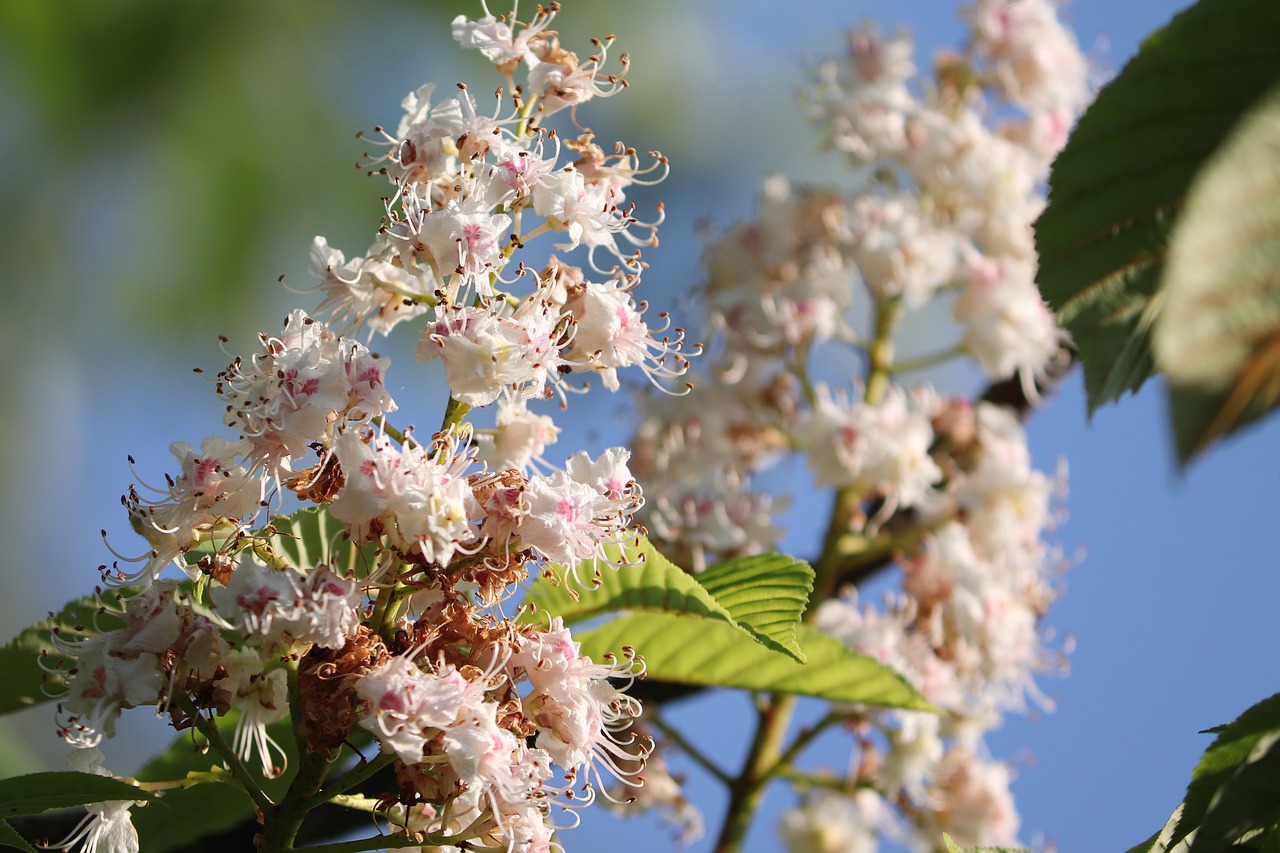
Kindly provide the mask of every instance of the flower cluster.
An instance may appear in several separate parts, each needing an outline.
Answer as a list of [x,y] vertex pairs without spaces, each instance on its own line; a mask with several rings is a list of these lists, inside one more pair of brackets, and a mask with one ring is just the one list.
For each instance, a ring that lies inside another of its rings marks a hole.
[[[854,197],[773,177],[764,184],[754,220],[729,226],[706,248],[704,302],[718,338],[694,404],[653,396],[634,442],[635,468],[651,495],[642,517],[662,550],[698,569],[730,556],[770,550],[787,536],[781,501],[762,485],[762,472],[800,453],[818,487],[834,491],[830,526],[818,534],[815,626],[902,672],[943,715],[849,709],[858,746],[846,798],[815,788],[781,826],[792,851],[873,850],[882,833],[933,850],[945,830],[961,845],[1016,845],[1019,820],[1008,789],[1010,770],[987,754],[981,737],[1007,713],[1051,704],[1035,685],[1036,674],[1063,670],[1066,656],[1042,626],[1063,561],[1043,538],[1053,521],[1052,502],[1064,479],[1034,469],[1016,410],[902,381],[907,372],[967,355],[991,381],[1019,388],[1031,406],[1067,341],[1038,294],[1031,223],[1041,207],[1048,164],[1087,97],[1086,62],[1048,0],[980,0],[963,11],[971,34],[965,51],[940,53],[928,80],[917,73],[908,35],[883,36],[867,25],[849,34],[846,53],[821,65],[804,99],[828,146],[844,153],[866,179]],[[936,304],[950,306],[955,342],[909,359],[895,354],[896,332],[907,313]],[[892,562],[901,567],[901,587],[879,609],[859,602],[856,586]]]
[[[313,314],[296,309],[252,354],[237,357],[212,380],[233,438],[172,445],[179,467],[160,487],[137,483],[123,498],[132,526],[148,541],[147,551],[102,568],[103,580],[120,591],[82,636],[57,636],[47,668],[65,689],[57,710],[59,732],[72,746],[90,750],[113,732],[121,711],[150,704],[168,715],[176,729],[195,727],[217,745],[212,718],[236,712],[235,734],[225,756],[233,774],[280,775],[289,759],[274,725],[289,719],[310,761],[333,762],[352,739],[371,738],[395,773],[398,788],[368,809],[428,843],[525,851],[550,850],[554,806],[572,809],[590,803],[606,777],[636,787],[650,746],[630,731],[641,705],[624,691],[644,666],[633,656],[601,663],[584,656],[564,624],[506,616],[500,608],[520,583],[540,571],[585,584],[576,567],[622,562],[643,500],[624,449],[572,455],[558,468],[544,458],[558,431],[552,418],[529,411],[528,401],[584,391],[592,374],[617,391],[619,369],[635,367],[666,390],[688,369],[683,333],[634,297],[642,268],[638,247],[654,244],[656,223],[638,220],[627,189],[665,176],[666,160],[654,152],[647,163],[621,143],[608,154],[578,122],[579,106],[624,89],[625,55],[611,72],[605,41],[585,60],[559,44],[552,5],[525,24],[491,16],[453,21],[455,39],[490,59],[507,84],[487,109],[462,85],[448,98],[425,86],[407,97],[396,133],[379,128],[370,173],[390,180],[385,219],[364,256],[348,258],[318,236],[309,256],[322,300]],[[385,380],[390,363],[354,338],[418,325],[417,356],[441,361],[451,396],[442,429],[425,442],[388,421],[397,408]],[[125,803],[98,808],[100,820],[70,840],[87,848],[137,849]],[[559,256],[529,265],[518,254],[542,234],[557,234]],[[479,429],[464,419],[472,408],[497,403],[496,425]],[[567,109],[581,135],[565,140],[544,122]],[[269,518],[270,511],[298,502],[312,509]],[[321,542],[318,552],[291,544],[308,537]],[[172,565],[184,571],[184,581],[160,577]]]

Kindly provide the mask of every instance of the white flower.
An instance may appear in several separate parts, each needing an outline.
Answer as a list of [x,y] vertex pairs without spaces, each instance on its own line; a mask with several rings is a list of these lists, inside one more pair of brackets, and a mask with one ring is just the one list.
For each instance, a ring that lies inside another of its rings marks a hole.
[[790,853],[873,853],[877,848],[878,826],[884,822],[885,805],[878,795],[867,789],[861,789],[849,796],[827,791],[814,791],[803,804],[786,812],[779,825],[779,831]]
[[474,450],[464,450],[458,435],[451,433],[434,448],[425,448],[410,440],[397,449],[387,436],[376,432],[365,436],[349,430],[338,437],[334,447],[347,481],[329,508],[333,516],[347,525],[354,540],[365,541],[377,529],[399,547],[418,550],[426,560],[446,566],[455,552],[473,540],[478,528],[472,520],[480,512],[465,472],[474,458]]
[[809,463],[820,485],[861,489],[866,495],[874,492],[885,497],[886,512],[927,503],[934,495],[933,486],[941,480],[943,474],[927,452],[934,438],[930,419],[936,409],[936,398],[930,389],[920,388],[910,396],[899,386],[891,384],[879,405],[851,402],[845,397],[834,396],[822,387],[805,430],[809,445]]
[[[138,835],[131,822],[130,810],[135,801],[110,801],[101,803],[91,804],[86,807],[89,813],[71,832],[66,838],[54,844],[48,845],[47,849],[69,850],[78,843],[78,853],[138,853],[140,848]],[[113,775],[101,767],[103,759],[101,752],[95,748],[75,750],[67,759],[68,765],[78,772],[107,776]]]

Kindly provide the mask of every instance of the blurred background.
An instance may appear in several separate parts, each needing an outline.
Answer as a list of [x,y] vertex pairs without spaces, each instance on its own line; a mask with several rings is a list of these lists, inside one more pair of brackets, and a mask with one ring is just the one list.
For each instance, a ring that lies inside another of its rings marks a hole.
[[[208,381],[189,372],[226,366],[216,335],[227,334],[231,352],[246,351],[293,306],[314,307],[316,297],[289,292],[311,286],[305,267],[310,239],[319,233],[350,255],[364,252],[380,217],[384,183],[364,177],[357,130],[398,123],[400,98],[424,82],[467,82],[480,93],[498,84],[485,61],[454,47],[448,25],[455,14],[480,15],[479,3],[304,0],[163,3],[149,0],[0,0],[0,251],[8,303],[0,312],[4,418],[0,418],[1,640],[92,588],[106,554],[98,530],[124,551],[135,547],[117,499],[131,481],[126,456],[133,453],[143,476],[159,480],[171,466],[167,445],[220,432],[220,408]],[[1077,642],[1069,678],[1042,683],[1058,709],[1035,719],[1012,719],[991,741],[992,753],[1013,763],[1025,842],[1054,841],[1062,851],[1126,849],[1156,831],[1179,800],[1211,726],[1226,722],[1280,685],[1275,643],[1280,525],[1275,524],[1278,424],[1268,421],[1213,451],[1183,476],[1175,473],[1159,383],[1087,421],[1078,374],[1029,423],[1029,433],[1041,469],[1066,456],[1071,472],[1070,518],[1056,534],[1066,554],[1081,557],[1049,622]],[[769,172],[848,185],[842,161],[820,151],[793,97],[818,59],[841,49],[840,31],[870,16],[886,30],[905,23],[918,37],[921,65],[936,46],[959,44],[964,31],[949,4],[928,0],[621,2],[569,0],[556,23],[566,46],[587,53],[587,38],[615,32],[633,61],[630,90],[583,113],[602,140],[662,151],[672,160],[672,178],[637,201],[642,212],[663,200],[668,216],[643,283],[651,303],[684,306],[699,278],[697,224],[747,218],[760,180]],[[1179,0],[1076,0],[1064,12],[1103,72],[1119,68],[1144,36],[1186,4]],[[0,776],[61,767],[65,749],[55,737],[49,708],[0,720]],[[732,767],[750,716],[745,696],[729,694],[687,702],[670,716]],[[670,847],[670,830],[648,817],[623,824],[595,809],[563,841],[569,850],[641,851]],[[444,398],[432,365],[415,364],[407,347],[374,343],[395,362],[388,382],[412,422],[437,423]],[[559,449],[595,449],[626,441],[625,400],[575,399]],[[133,714],[107,749],[107,767],[127,774],[170,738],[144,713]],[[773,826],[789,794],[773,790],[749,843],[753,852],[777,849]],[[688,791],[715,831],[724,795],[694,767]],[[970,390],[981,380],[961,370],[941,378]],[[845,746],[836,738],[823,746],[838,767]],[[802,557],[814,547],[799,535],[786,543]],[[826,512],[797,499],[797,515]]]

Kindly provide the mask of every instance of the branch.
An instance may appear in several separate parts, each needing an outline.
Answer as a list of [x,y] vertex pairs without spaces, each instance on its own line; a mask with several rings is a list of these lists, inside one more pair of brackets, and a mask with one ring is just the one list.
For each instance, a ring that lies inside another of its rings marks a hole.
[[663,720],[656,710],[653,710],[648,720],[653,726],[659,730],[693,761],[721,782],[727,786],[731,786],[734,782],[729,775],[689,742],[679,731]]

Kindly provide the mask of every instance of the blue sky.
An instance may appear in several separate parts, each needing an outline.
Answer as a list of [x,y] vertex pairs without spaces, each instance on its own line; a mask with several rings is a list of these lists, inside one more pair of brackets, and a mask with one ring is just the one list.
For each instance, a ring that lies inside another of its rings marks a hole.
[[[1175,472],[1159,382],[1087,420],[1078,374],[1029,423],[1030,441],[1042,469],[1066,456],[1071,470],[1070,518],[1056,536],[1068,554],[1082,554],[1049,621],[1076,640],[1070,677],[1043,683],[1059,708],[1034,720],[1012,719],[991,740],[992,753],[1015,761],[1024,842],[1043,834],[1064,850],[1125,850],[1157,829],[1178,800],[1207,737],[1197,732],[1232,718],[1280,684],[1271,659],[1273,604],[1280,592],[1280,527],[1274,523],[1277,425],[1270,420],[1209,453],[1182,477]],[[957,41],[961,30],[948,4],[937,2],[681,2],[656,4],[581,4],[617,34],[634,58],[633,89],[592,116],[592,123],[640,148],[659,147],[672,156],[673,175],[657,196],[667,200],[669,217],[645,281],[676,298],[698,282],[693,222],[710,215],[722,224],[747,215],[761,176],[772,170],[812,180],[837,179],[843,170],[835,159],[819,157],[791,99],[806,65],[839,48],[839,30],[872,16],[886,29],[905,22],[925,49]],[[94,328],[95,312],[82,310],[67,317],[48,304],[22,330],[11,315],[3,329],[12,340],[41,335],[40,357],[19,362],[4,389],[12,410],[40,413],[7,437],[4,472],[9,484],[0,531],[16,570],[1,613],[7,634],[91,587],[103,555],[97,530],[107,526],[116,541],[130,541],[116,498],[129,481],[124,456],[133,452],[150,474],[165,470],[169,441],[197,441],[216,429],[217,404],[190,366],[221,367],[213,339],[226,325],[209,316],[205,337],[178,354],[147,345],[155,330]],[[333,107],[353,129],[393,122],[403,93],[430,78],[446,85],[461,76],[418,43],[413,29],[370,20],[367,28],[326,46],[325,65],[315,72],[333,84]],[[90,181],[79,203],[105,212],[67,243],[62,271],[72,270],[86,306],[108,299],[92,289],[103,259],[85,246],[138,255],[151,250],[109,201],[133,169]],[[1067,11],[1088,52],[1115,69],[1182,3],[1078,0]],[[351,253],[363,249],[368,234],[333,234],[327,213],[303,200],[261,280],[287,272],[291,281],[305,281],[306,239],[321,232]],[[569,850],[641,851],[667,847],[667,831],[651,822],[592,818],[564,839]],[[725,756],[739,753],[748,711],[741,695],[693,704],[676,715]],[[613,406],[585,410],[591,423],[572,432],[591,441],[618,440]],[[772,824],[785,798],[777,791],[750,838],[751,851],[777,850]],[[714,826],[720,794],[694,769],[690,789]],[[127,773],[126,756],[155,731],[127,724],[115,767]],[[408,388],[424,374],[401,352],[393,371]],[[27,716],[22,730],[53,742],[47,716]],[[27,258],[14,258],[20,285],[40,283]],[[294,298],[277,291],[262,316],[276,318]],[[580,32],[570,0],[562,17],[567,43]],[[13,106],[13,94],[0,92],[0,110]],[[58,336],[79,337],[79,345],[57,346]]]

